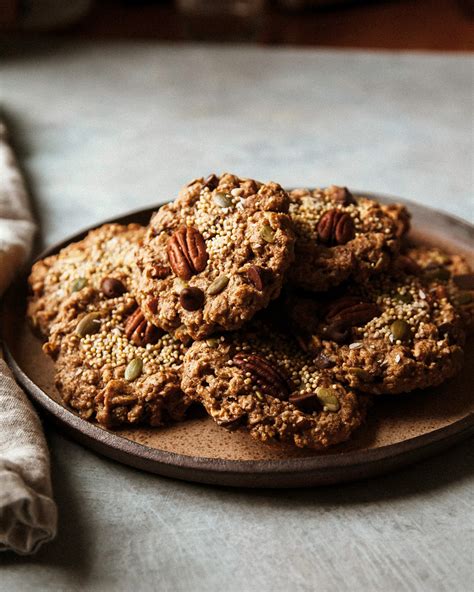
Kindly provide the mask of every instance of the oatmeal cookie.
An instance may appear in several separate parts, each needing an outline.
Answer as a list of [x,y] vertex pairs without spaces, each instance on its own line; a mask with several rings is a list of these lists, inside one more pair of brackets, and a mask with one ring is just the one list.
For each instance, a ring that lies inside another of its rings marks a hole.
[[317,363],[332,370],[337,379],[349,386],[371,394],[393,394],[402,393],[439,384],[459,371],[463,362],[463,349],[465,334],[458,312],[444,292],[440,292],[439,285],[417,275],[411,275],[398,270],[391,275],[387,274],[374,278],[367,284],[353,284],[318,299],[314,296],[291,296],[286,303],[291,325],[309,351],[313,352]]
[[83,418],[91,421],[95,420],[108,429],[126,425],[140,425],[160,426],[170,421],[182,420],[191,401],[180,388],[182,362],[185,351],[183,344],[146,322],[132,295],[128,293],[107,298],[99,291],[89,287],[74,294],[62,308],[52,328],[50,339],[43,347],[44,351],[55,359],[55,382],[64,402]]
[[371,199],[353,196],[347,188],[332,186],[323,190],[319,189],[312,191],[301,189],[290,192],[290,211],[295,227],[297,238],[295,248],[295,263],[289,274],[289,282],[294,285],[311,291],[322,292],[336,286],[349,279],[359,282],[365,282],[369,277],[386,269],[399,249],[401,238],[408,229],[408,214],[402,206],[394,206],[390,210]]
[[219,177],[212,175],[206,180],[200,179],[193,181],[183,190],[175,201],[162,207],[152,218],[138,260],[140,271],[138,297],[143,311],[150,322],[183,340],[204,338],[217,331],[237,329],[279,294],[285,273],[293,259],[294,233],[291,221],[287,213],[289,200],[285,191],[276,183],[262,184],[252,180],[243,180],[229,173]]
[[[412,260],[420,268],[419,272],[428,281],[439,284],[438,294],[448,297],[461,316],[465,328],[470,332],[474,332],[474,273],[464,257],[458,254],[450,254],[437,248],[421,247],[411,247],[404,252],[405,256],[409,258],[408,266]],[[402,264],[408,264],[401,256]]]
[[218,425],[231,429],[244,426],[253,437],[261,441],[274,440],[290,442],[300,447],[323,449],[348,439],[352,433],[364,420],[368,399],[347,390],[326,371],[319,368],[308,354],[301,349],[291,336],[277,331],[266,322],[254,320],[245,330],[195,342],[186,353],[184,361],[182,387],[187,394],[201,402],[208,413]]
[[55,321],[61,306],[78,292],[85,289],[104,290],[109,293],[128,290],[133,279],[132,271],[136,255],[135,250],[144,234],[144,228],[136,224],[123,225],[115,224],[107,224],[89,232],[83,240],[70,244],[57,254],[36,262],[33,266],[29,279],[30,295],[28,304],[27,315],[33,327],[46,338],[48,336],[50,327]]

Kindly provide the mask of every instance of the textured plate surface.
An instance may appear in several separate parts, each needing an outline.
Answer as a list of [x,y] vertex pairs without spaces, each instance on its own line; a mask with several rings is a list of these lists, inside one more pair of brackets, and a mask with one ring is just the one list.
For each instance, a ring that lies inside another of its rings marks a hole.
[[[461,374],[440,387],[403,396],[378,398],[366,424],[351,441],[324,453],[319,453],[276,444],[262,444],[254,441],[244,432],[228,432],[217,427],[210,419],[201,416],[163,429],[138,428],[111,432],[83,420],[62,405],[53,383],[53,363],[41,352],[41,342],[33,335],[24,319],[26,289],[24,280],[12,287],[4,301],[2,317],[2,332],[7,360],[19,381],[37,404],[45,410],[74,438],[91,448],[116,460],[139,468],[172,477],[221,485],[260,487],[290,487],[326,484],[364,478],[400,467],[435,453],[474,433],[474,399],[471,394],[474,372],[469,361],[472,357],[472,340],[466,356],[466,365]],[[463,253],[474,264],[473,228],[463,221],[408,202],[416,231],[411,234],[415,243],[441,246],[449,251]],[[147,224],[152,209],[135,212],[106,222],[136,222]],[[83,231],[48,249],[41,257],[54,253],[69,243],[80,239],[88,231]],[[382,201],[404,201],[399,199],[376,196]]]

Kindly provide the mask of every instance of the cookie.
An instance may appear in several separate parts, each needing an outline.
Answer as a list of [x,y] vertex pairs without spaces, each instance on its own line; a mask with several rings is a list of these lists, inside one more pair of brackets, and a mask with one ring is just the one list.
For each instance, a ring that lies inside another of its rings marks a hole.
[[231,429],[243,427],[255,438],[262,441],[277,440],[315,449],[323,449],[346,440],[364,420],[368,399],[347,390],[324,370],[320,370],[309,355],[301,349],[291,336],[278,331],[265,322],[253,321],[245,330],[193,343],[184,358],[182,388],[187,394],[203,404],[207,412],[218,425]]
[[291,221],[287,213],[289,200],[285,191],[276,183],[262,184],[252,180],[243,180],[229,173],[219,177],[212,175],[206,180],[200,179],[193,181],[183,190],[175,201],[162,207],[152,218],[138,260],[140,270],[138,295],[142,309],[150,322],[184,341],[204,338],[218,331],[237,329],[279,295],[285,274],[294,257],[294,233]]
[[458,311],[463,321],[463,325],[467,331],[474,332],[474,273],[464,257],[458,254],[450,254],[438,248],[422,247],[410,247],[403,253],[408,259],[408,263],[405,257],[401,257],[401,265],[410,265],[410,261],[414,262],[419,268],[419,273],[429,282],[439,284],[438,293],[448,298],[453,305]]
[[74,294],[62,308],[51,329],[50,339],[43,347],[44,351],[55,359],[55,383],[64,402],[84,419],[95,421],[108,428],[130,425],[160,426],[172,421],[182,420],[191,401],[180,389],[182,359],[185,352],[183,344],[146,322],[131,293],[107,297],[100,291],[89,287]]
[[297,237],[295,249],[295,263],[289,274],[289,282],[298,287],[321,293],[350,279],[359,282],[366,282],[369,277],[379,273],[388,268],[399,249],[402,236],[406,233],[409,223],[408,214],[403,206],[383,207],[372,199],[353,196],[347,188],[332,186],[323,190],[319,189],[312,191],[301,189],[290,192],[290,213],[295,226]]
[[306,348],[313,353],[316,363],[331,370],[338,380],[349,386],[371,394],[396,394],[437,385],[458,372],[462,365],[465,334],[459,314],[445,293],[439,291],[439,284],[397,269],[392,275],[382,275],[365,284],[353,284],[319,298],[311,295],[290,297],[285,304],[289,311],[289,322]]
[[33,266],[29,279],[30,295],[28,304],[27,315],[33,327],[44,337],[48,336],[50,327],[55,321],[61,306],[72,296],[79,291],[89,288],[94,290],[121,291],[128,289],[133,277],[132,269],[135,264],[136,255],[135,250],[144,234],[144,228],[136,224],[123,225],[115,224],[107,224],[89,232],[83,240],[70,244],[57,254],[38,261]]

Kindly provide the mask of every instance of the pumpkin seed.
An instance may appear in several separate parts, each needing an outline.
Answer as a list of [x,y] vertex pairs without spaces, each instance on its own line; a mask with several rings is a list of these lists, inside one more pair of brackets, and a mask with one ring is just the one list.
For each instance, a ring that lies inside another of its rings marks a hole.
[[265,224],[260,231],[260,235],[263,239],[264,240],[269,243],[273,243],[275,240],[275,232],[271,227],[270,225],[266,224]]
[[369,372],[361,368],[355,367],[349,367],[348,370],[349,373],[355,375],[359,380],[363,382],[368,383],[372,382],[372,377]]
[[141,375],[143,367],[143,363],[142,359],[137,357],[130,361],[125,369],[124,376],[126,380],[130,382],[135,380]]
[[471,302],[473,298],[471,294],[468,292],[460,292],[456,297],[456,303],[459,305],[463,305],[467,304]]
[[316,395],[323,406],[323,411],[337,412],[340,408],[340,404],[338,399],[334,392],[331,388],[317,387],[316,390]]
[[206,341],[207,345],[212,348],[214,348],[218,347],[219,343],[220,342],[218,338],[208,338]]
[[222,292],[227,286],[229,282],[229,277],[225,275],[221,275],[211,283],[207,290],[208,294],[212,295],[216,295]]
[[93,334],[97,333],[100,329],[101,325],[100,319],[100,314],[96,312],[92,312],[83,317],[78,323],[76,327],[76,333],[82,338],[89,334]]
[[214,195],[213,200],[215,204],[222,208],[227,208],[231,206],[232,204],[232,197],[227,194],[223,192],[218,192]]
[[410,328],[407,322],[403,320],[397,319],[390,325],[390,330],[395,341],[402,340],[406,338],[410,332]]
[[85,287],[86,287],[88,283],[87,279],[83,277],[79,277],[72,283],[71,290],[72,292],[76,292],[81,290]]

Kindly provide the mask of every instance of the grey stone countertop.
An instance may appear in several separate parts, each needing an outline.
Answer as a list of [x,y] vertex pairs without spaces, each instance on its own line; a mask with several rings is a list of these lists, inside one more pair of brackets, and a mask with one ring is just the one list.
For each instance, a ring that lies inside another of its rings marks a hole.
[[[34,45],[0,42],[0,102],[14,128],[16,144],[32,190],[45,245],[104,218],[170,198],[183,183],[196,176],[226,170],[291,186],[337,183],[357,188],[399,195],[472,220],[472,56],[457,54],[409,54],[113,43],[102,45],[54,40]],[[439,456],[393,474],[365,482],[308,490],[270,491],[233,490],[174,481],[134,470],[101,457],[67,439],[46,423],[52,453],[54,486],[60,514],[59,537],[30,559],[4,554],[0,557],[0,592],[44,590],[85,591],[157,590],[161,592],[306,591],[469,591],[473,578],[473,445],[469,441]]]

